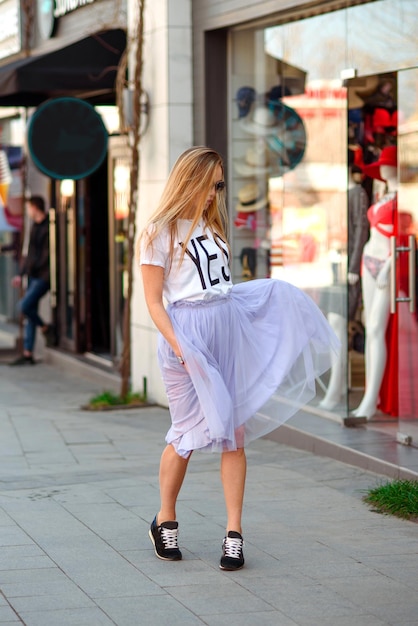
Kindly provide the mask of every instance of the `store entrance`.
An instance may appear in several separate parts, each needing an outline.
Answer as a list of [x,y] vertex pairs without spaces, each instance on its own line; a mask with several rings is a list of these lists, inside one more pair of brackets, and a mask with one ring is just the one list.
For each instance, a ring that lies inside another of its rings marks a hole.
[[110,313],[109,262],[108,239],[109,228],[108,221],[108,197],[107,166],[106,161],[89,177],[87,190],[88,206],[86,214],[89,218],[86,222],[87,260],[86,293],[86,351],[109,361],[111,360],[110,349]]
[[109,275],[107,167],[106,162],[87,178],[78,181],[68,180],[56,181],[54,187],[56,208],[50,211],[51,278],[51,298],[54,320],[57,330],[57,347],[67,352],[95,355],[110,361],[110,298]]

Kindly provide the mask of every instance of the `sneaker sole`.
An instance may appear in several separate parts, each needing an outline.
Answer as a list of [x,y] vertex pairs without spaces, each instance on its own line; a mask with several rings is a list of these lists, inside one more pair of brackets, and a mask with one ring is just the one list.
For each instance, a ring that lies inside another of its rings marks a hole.
[[169,561],[175,561],[180,560],[182,559],[181,555],[180,557],[176,557],[174,558],[161,556],[157,551],[155,540],[152,533],[151,528],[148,533],[152,543],[154,547],[154,550],[155,554],[159,559]]
[[244,566],[244,564],[241,565],[237,567],[227,567],[220,565],[219,566],[220,569],[224,571],[236,571],[242,569]]
[[23,366],[23,367],[27,366],[31,366],[36,365],[37,362],[35,361],[25,361],[27,362],[15,363],[9,363],[9,366],[12,367],[19,367]]

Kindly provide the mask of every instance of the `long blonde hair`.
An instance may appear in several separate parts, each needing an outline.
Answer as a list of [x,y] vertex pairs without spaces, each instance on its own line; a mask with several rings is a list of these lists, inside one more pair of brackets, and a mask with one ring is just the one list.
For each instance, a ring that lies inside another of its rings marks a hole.
[[204,146],[197,146],[187,150],[179,156],[171,171],[157,208],[148,221],[138,240],[137,255],[143,238],[147,236],[146,247],[150,246],[155,238],[168,226],[170,236],[170,249],[169,253],[170,265],[174,254],[174,243],[177,233],[177,220],[190,215],[191,210],[194,210],[191,225],[187,235],[183,243],[182,260],[193,231],[202,217],[205,226],[213,232],[217,234],[226,242],[227,213],[225,202],[225,191],[217,192],[211,204],[205,209],[207,197],[213,183],[214,171],[219,165],[224,173],[222,157],[214,150]]

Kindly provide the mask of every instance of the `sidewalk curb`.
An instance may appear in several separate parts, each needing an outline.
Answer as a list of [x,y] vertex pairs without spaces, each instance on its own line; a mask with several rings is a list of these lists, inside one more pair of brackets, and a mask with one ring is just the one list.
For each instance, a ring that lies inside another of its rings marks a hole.
[[396,465],[369,455],[360,451],[327,440],[321,437],[303,431],[288,424],[284,424],[270,434],[266,438],[270,440],[321,456],[323,456],[349,464],[371,472],[381,474],[390,478],[397,479],[418,480],[418,473],[406,468],[402,467]]

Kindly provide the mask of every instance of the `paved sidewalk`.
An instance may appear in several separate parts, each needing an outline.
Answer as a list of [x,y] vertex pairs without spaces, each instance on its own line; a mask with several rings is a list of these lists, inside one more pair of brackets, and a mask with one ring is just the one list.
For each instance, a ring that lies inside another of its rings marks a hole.
[[418,619],[418,524],[372,513],[361,500],[363,490],[385,479],[379,475],[266,440],[259,440],[248,448],[248,476],[244,521],[246,568],[236,573],[221,572],[218,567],[225,516],[218,467],[220,457],[198,454],[192,458],[179,503],[180,540],[184,561],[172,563],[157,560],[148,537],[148,526],[158,508],[158,462],[169,420],[168,411],[160,408],[94,413],[80,410],[80,406],[101,390],[84,379],[65,374],[43,363],[35,367],[13,368],[0,364],[0,624],[36,626],[183,626],[205,624],[212,626],[382,626],[416,626]]

